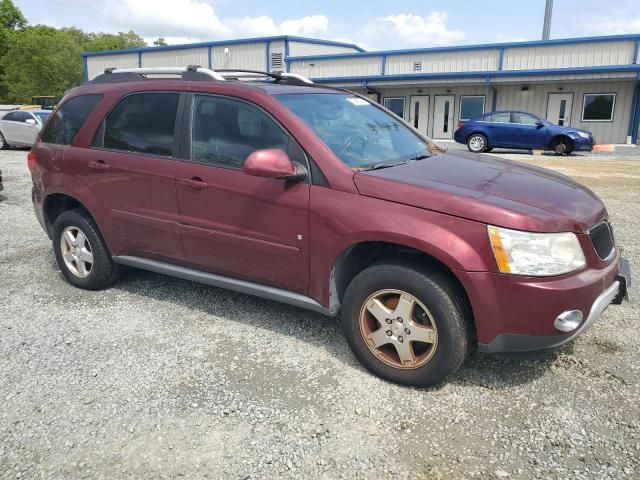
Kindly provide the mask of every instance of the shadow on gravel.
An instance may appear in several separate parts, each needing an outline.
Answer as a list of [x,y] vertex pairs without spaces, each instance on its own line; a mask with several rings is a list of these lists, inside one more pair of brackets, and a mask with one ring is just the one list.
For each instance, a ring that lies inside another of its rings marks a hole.
[[292,306],[236,292],[132,268],[127,268],[122,278],[113,288],[132,294],[147,297],[159,301],[171,302],[202,313],[241,323],[283,335],[295,336],[313,346],[326,349],[339,361],[353,366],[357,363],[343,339],[339,322],[333,318]]
[[[113,287],[131,294],[174,303],[201,313],[239,322],[282,335],[292,335],[316,347],[327,349],[340,362],[352,366],[359,365],[344,341],[338,320],[299,308],[239,293],[135,269],[127,269],[123,279]],[[559,349],[531,354],[505,355],[491,355],[475,353],[466,361],[460,371],[446,383],[477,386],[491,389],[504,389],[531,382],[545,374],[560,353],[572,353],[572,344]]]

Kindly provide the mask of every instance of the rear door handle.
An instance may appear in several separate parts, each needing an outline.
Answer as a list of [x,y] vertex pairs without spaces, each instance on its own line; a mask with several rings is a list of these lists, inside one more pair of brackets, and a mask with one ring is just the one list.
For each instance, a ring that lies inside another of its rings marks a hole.
[[203,181],[200,177],[193,177],[189,179],[180,179],[179,182],[189,186],[194,189],[203,189],[207,187],[208,185],[207,183]]
[[109,169],[109,165],[107,164],[102,160],[96,160],[98,161],[88,163],[88,167],[94,170],[105,171]]

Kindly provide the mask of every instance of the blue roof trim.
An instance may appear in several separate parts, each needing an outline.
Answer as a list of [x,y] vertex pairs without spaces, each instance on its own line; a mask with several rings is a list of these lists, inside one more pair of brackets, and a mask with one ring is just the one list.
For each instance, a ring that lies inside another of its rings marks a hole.
[[116,50],[107,50],[91,52],[82,52],[81,55],[85,57],[134,53],[154,52],[166,50],[173,50],[221,46],[228,45],[254,43],[261,43],[273,41],[292,41],[311,44],[337,46],[342,47],[353,48],[361,52],[366,51],[357,45],[348,43],[294,36],[283,35],[285,36],[280,36],[260,37],[228,40],[172,45]]
[[589,37],[518,42],[487,44],[453,46],[395,50],[370,51],[358,53],[352,53],[330,54],[288,57],[288,61],[304,61],[312,59],[316,60],[327,59],[354,58],[370,57],[394,55],[406,55],[422,53],[486,50],[497,49],[542,46],[548,46],[599,42],[614,41],[636,41],[640,40],[640,34],[630,34],[628,35],[620,35]]
[[505,77],[531,75],[585,74],[592,73],[627,72],[637,71],[640,75],[640,65],[627,64],[629,65],[619,65],[592,67],[559,68],[551,69],[513,70],[478,71],[470,72],[448,72],[416,74],[377,75],[367,76],[334,77],[318,78],[311,78],[316,83],[347,83],[369,81],[417,80],[432,79],[463,78],[485,78],[490,79],[494,77]]

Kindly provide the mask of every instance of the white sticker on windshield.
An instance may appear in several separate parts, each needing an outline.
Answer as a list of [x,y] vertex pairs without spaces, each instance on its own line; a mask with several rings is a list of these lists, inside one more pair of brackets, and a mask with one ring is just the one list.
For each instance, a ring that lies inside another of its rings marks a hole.
[[359,98],[347,98],[346,100],[355,105],[360,106],[364,106],[369,105],[369,101],[368,103],[366,100]]

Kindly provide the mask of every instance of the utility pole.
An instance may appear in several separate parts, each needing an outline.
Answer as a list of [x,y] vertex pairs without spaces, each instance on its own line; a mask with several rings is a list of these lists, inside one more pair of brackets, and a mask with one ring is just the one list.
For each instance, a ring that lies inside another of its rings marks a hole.
[[546,0],[545,14],[544,19],[542,38],[542,40],[549,40],[550,36],[550,32],[552,16],[553,4],[553,0]]

